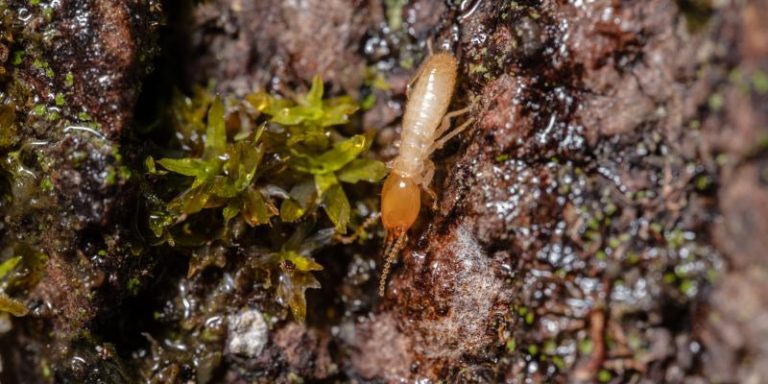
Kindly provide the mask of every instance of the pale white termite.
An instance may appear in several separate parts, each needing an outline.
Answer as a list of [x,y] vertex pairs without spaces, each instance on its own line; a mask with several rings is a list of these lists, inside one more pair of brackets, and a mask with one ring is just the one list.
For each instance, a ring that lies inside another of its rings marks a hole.
[[469,108],[447,113],[454,91],[457,75],[457,60],[452,54],[443,52],[428,55],[409,85],[405,112],[402,122],[401,140],[399,154],[390,164],[390,173],[383,186],[381,198],[381,219],[387,234],[384,253],[386,260],[380,283],[379,292],[383,296],[387,276],[391,265],[404,245],[407,238],[407,232],[417,218],[420,210],[420,193],[422,188],[435,199],[430,186],[434,173],[435,166],[429,158],[431,154],[464,129],[471,123],[471,119],[455,129],[450,130],[450,118],[469,112]]

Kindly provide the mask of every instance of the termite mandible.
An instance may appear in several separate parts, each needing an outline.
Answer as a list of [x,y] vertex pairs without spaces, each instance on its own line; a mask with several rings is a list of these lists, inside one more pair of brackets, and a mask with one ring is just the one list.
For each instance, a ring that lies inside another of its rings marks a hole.
[[381,219],[387,234],[384,249],[385,263],[379,286],[379,295],[384,296],[386,281],[392,264],[406,243],[408,230],[417,219],[420,210],[421,200],[420,193],[423,188],[435,202],[436,194],[429,188],[436,168],[429,158],[432,153],[469,126],[472,119],[451,130],[450,119],[468,112],[470,107],[448,113],[456,82],[458,65],[457,60],[451,53],[445,52],[432,53],[430,48],[430,53],[408,85],[406,106],[402,124],[400,148],[398,156],[389,164],[390,172],[382,188],[381,201]]

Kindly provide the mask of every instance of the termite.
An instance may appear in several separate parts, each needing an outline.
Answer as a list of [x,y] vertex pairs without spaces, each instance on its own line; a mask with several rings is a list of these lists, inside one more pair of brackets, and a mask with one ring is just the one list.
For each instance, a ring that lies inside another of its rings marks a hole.
[[430,187],[436,166],[429,158],[432,153],[470,125],[471,119],[450,131],[450,119],[468,112],[469,107],[448,113],[456,82],[458,64],[456,59],[452,54],[445,52],[434,53],[430,53],[408,85],[405,112],[402,122],[401,140],[399,154],[389,165],[390,173],[383,186],[381,197],[381,219],[387,234],[384,249],[384,255],[386,259],[379,286],[379,295],[383,296],[386,285],[386,280],[392,264],[407,241],[407,231],[415,222],[419,214],[421,202],[420,191],[424,189],[436,203],[436,196]]

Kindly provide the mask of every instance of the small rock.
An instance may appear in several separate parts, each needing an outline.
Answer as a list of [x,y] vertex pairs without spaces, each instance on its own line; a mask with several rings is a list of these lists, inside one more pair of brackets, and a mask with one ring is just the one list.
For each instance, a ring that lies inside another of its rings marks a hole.
[[267,325],[260,311],[253,309],[247,309],[229,317],[228,322],[228,330],[227,349],[228,353],[243,355],[249,357],[255,357],[260,355],[268,341],[268,333]]

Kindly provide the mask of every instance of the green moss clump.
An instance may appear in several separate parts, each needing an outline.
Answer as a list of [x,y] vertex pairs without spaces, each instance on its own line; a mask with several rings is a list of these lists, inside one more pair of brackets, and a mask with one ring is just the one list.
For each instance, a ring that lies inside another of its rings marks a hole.
[[323,269],[310,255],[317,249],[333,243],[335,236],[346,233],[349,225],[375,209],[369,200],[350,202],[349,186],[363,181],[371,184],[382,179],[388,171],[382,162],[364,157],[373,140],[370,134],[343,135],[337,128],[350,122],[351,115],[359,109],[359,103],[347,96],[324,98],[323,80],[316,76],[308,92],[286,99],[263,92],[252,93],[242,100],[224,100],[205,89],[197,89],[192,97],[177,96],[170,111],[175,147],[146,158],[149,228],[160,244],[191,249],[190,277],[208,267],[225,265],[223,253],[211,251],[235,244],[253,246],[249,265],[263,275],[263,288],[274,289],[276,301],[288,308],[296,319],[303,320],[306,314],[305,289],[320,287],[311,273]]
[[43,275],[45,266],[47,262],[47,256],[24,243],[17,242],[4,248],[0,253],[0,312],[6,312],[18,317],[27,315],[28,311],[24,303],[11,297],[16,293],[25,291],[38,283]]

